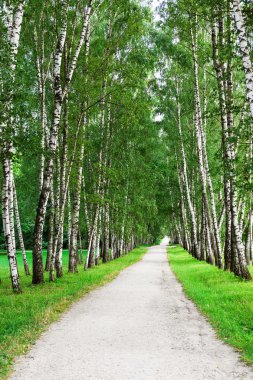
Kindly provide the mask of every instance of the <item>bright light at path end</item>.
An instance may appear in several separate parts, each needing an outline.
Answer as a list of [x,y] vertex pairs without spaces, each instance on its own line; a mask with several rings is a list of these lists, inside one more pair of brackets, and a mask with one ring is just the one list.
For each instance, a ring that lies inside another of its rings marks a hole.
[[169,245],[170,239],[168,236],[165,236],[162,240],[160,244],[161,245],[165,246]]

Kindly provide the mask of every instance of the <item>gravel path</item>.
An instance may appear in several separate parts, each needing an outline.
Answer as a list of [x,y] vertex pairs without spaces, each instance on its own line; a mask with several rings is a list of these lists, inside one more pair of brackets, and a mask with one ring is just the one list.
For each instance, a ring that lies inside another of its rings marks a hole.
[[231,348],[221,342],[215,337],[215,333],[191,301],[187,300],[180,285],[175,278],[167,263],[165,246],[151,247],[142,261],[125,270],[111,283],[93,292],[74,305],[62,318],[59,322],[53,324],[42,336],[28,354],[17,361],[11,379],[26,380],[99,379],[103,380],[148,379],[180,380],[235,379],[253,379],[253,372],[239,361],[238,354]]

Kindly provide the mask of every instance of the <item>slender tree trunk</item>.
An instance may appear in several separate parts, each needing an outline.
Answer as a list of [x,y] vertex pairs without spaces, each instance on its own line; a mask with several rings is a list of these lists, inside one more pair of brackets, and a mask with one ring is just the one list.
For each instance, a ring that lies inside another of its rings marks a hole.
[[[218,50],[216,30],[215,20],[212,31],[213,53],[213,59],[218,85],[221,116],[221,121],[223,133],[224,167],[225,194],[226,214],[229,221],[229,213],[231,213],[231,236],[229,232],[230,225],[226,230],[228,234],[225,239],[228,240],[230,235],[232,242],[228,244],[231,248],[232,258],[232,269],[236,275],[238,275],[246,279],[251,279],[251,276],[248,270],[243,248],[242,237],[238,218],[237,199],[236,186],[235,163],[235,151],[233,146],[229,139],[230,137],[232,125],[232,119],[230,111],[230,99],[226,101],[226,91],[224,87],[224,66],[219,63],[218,54]],[[222,31],[222,21],[219,22],[219,30],[222,38],[223,29]],[[231,96],[231,94],[227,92],[227,97]],[[229,92],[230,83],[227,86]],[[225,256],[230,252],[225,252]],[[228,170],[230,174],[228,178]],[[227,269],[227,265],[225,265],[225,269]],[[228,186],[228,181],[230,182]]]
[[232,266],[233,247],[232,244],[232,219],[230,203],[230,184],[228,180],[226,179],[224,183],[224,190],[225,198],[224,202],[225,202],[226,223],[225,235],[224,256],[224,269],[229,271],[233,269]]
[[181,200],[180,205],[181,203],[182,222],[182,227],[184,238],[184,249],[188,251],[190,251],[190,247],[189,236],[188,227],[187,214],[185,206],[184,189],[183,182],[184,184],[183,173],[181,173],[178,167],[178,179],[181,196]]
[[15,184],[14,179],[13,177],[13,190],[14,202],[14,206],[16,221],[17,228],[19,240],[19,242],[22,254],[24,266],[25,273],[27,276],[30,275],[29,267],[28,264],[26,254],[23,237],[21,225],[20,220],[19,210],[17,196]]
[[78,248],[78,240],[77,242],[79,227],[79,219],[80,207],[81,189],[83,174],[83,161],[84,151],[84,147],[82,144],[80,156],[80,161],[78,171],[78,175],[77,182],[74,194],[73,203],[73,219],[71,229],[70,245],[69,256],[69,272],[73,272],[71,273],[77,272],[77,266],[76,259]]
[[[197,39],[196,33],[192,32],[192,45],[194,65],[195,91],[195,125],[197,141],[198,160],[199,166],[199,172],[202,185],[202,192],[203,206],[205,210],[204,212],[208,221],[209,229],[211,225],[215,235],[215,262],[218,267],[222,269],[222,255],[220,239],[216,214],[216,210],[214,201],[214,197],[211,178],[209,172],[208,158],[207,158],[205,133],[203,129],[202,120],[202,116],[200,103],[200,99],[198,73]],[[211,223],[211,219],[206,186],[207,176],[208,178],[208,182],[210,193],[211,199],[212,219]]]
[[68,250],[70,250],[71,233],[72,226],[71,228],[72,222],[71,206],[70,191],[68,188],[67,199],[68,206],[67,204],[68,216]]
[[56,274],[58,278],[62,277],[62,252],[60,248],[59,250],[59,243],[61,235],[63,223],[63,221],[61,217],[62,212],[61,195],[61,166],[65,164],[61,162],[60,161],[59,152],[57,153],[56,164],[56,182],[55,203],[54,207],[55,219],[55,237],[54,242],[55,262]]
[[82,237],[81,232],[79,227],[78,238],[79,236],[79,251],[80,249],[79,258],[79,264],[83,264],[83,250]]
[[120,246],[119,250],[120,254],[121,257],[124,253],[124,238],[125,230],[125,226],[123,223],[121,231]]
[[84,178],[83,176],[83,181],[84,197],[84,210],[85,218],[87,229],[88,240],[89,242],[89,238],[91,234],[91,230],[90,215],[88,208],[87,201],[85,193],[86,190]]
[[9,213],[10,223],[10,227],[12,242],[13,247],[15,252],[16,252],[16,242],[15,231],[14,212],[14,194],[13,190],[14,186],[14,180],[13,167],[12,160],[9,160],[9,174],[10,172],[9,179],[10,183],[9,184]]
[[[81,144],[80,153],[77,164],[77,181],[73,199],[73,219],[71,225],[71,229],[69,251],[69,272],[77,272],[78,246],[78,231],[80,231],[79,222],[80,207],[81,201],[81,197],[82,181],[84,181],[83,174],[84,145],[84,138],[86,126],[88,122],[87,116],[85,112],[83,123],[83,126],[81,132]],[[87,25],[85,43],[85,58],[84,81],[84,86],[87,87],[88,73],[88,60],[90,44],[90,23],[88,18]],[[89,231],[88,236],[90,236],[90,228],[89,224],[87,206],[85,201],[85,206],[87,226]],[[85,98],[85,107],[87,107],[88,101],[86,93]]]
[[[252,190],[250,190],[249,198],[249,202],[248,223],[248,229],[246,243],[245,251],[247,263],[249,265],[252,259],[253,251],[253,203],[252,205],[253,199],[253,194]],[[248,158],[250,162],[250,166],[249,179],[250,186],[252,186],[252,167],[253,151],[252,130],[252,126],[251,124],[250,133],[250,142]]]
[[250,112],[252,121],[253,123],[253,71],[251,59],[250,54],[250,44],[248,40],[244,21],[242,12],[241,5],[242,4],[240,0],[232,0],[232,6],[235,23],[236,29],[238,36],[238,43],[244,69],[246,81],[246,92],[250,107]]
[[98,232],[96,242],[96,248],[95,261],[95,265],[99,265],[100,255],[100,231],[101,219],[100,221],[101,215],[99,219]]
[[91,244],[89,244],[89,246],[87,258],[86,262],[88,263],[88,267],[92,268],[95,264],[95,256],[97,244],[98,229],[98,225],[100,209],[100,205],[98,204],[97,204],[95,212],[94,220],[92,229],[91,238]]
[[187,172],[187,166],[185,152],[184,148],[182,132],[181,119],[181,108],[179,98],[179,93],[178,84],[177,87],[177,103],[178,121],[177,119],[178,125],[179,137],[181,148],[181,152],[183,164],[183,173],[184,185],[185,187],[187,200],[191,218],[193,237],[193,242],[192,246],[193,248],[193,252],[191,252],[195,257],[200,258],[200,254],[199,249],[197,233],[197,224],[196,217],[193,205],[191,198]]
[[[45,73],[45,67],[44,69],[45,59],[44,53],[45,51],[45,43],[44,38],[45,32],[44,28],[41,34],[41,49],[39,49],[38,37],[36,27],[35,25],[34,32],[34,39],[36,51],[36,63],[37,77],[39,94],[40,98],[41,110],[41,155],[40,162],[39,185],[40,192],[43,185],[44,176],[45,158],[45,149],[47,120],[46,109],[46,87],[47,73]],[[39,50],[42,50],[40,55]],[[44,23],[40,20],[42,25]]]
[[45,269],[47,271],[51,270],[50,269],[50,264],[54,250],[54,222],[55,218],[54,207],[54,196],[53,181],[52,183],[50,195],[50,207],[49,226],[49,233],[48,240],[47,255]]
[[110,207],[109,202],[106,202],[104,210],[104,242],[103,257],[103,261],[104,263],[108,261],[109,259],[109,249],[110,231]]
[[[252,257],[252,235],[253,217],[252,208],[250,204],[250,208],[248,216],[248,228],[246,242],[245,253],[246,257],[247,265],[251,265],[250,264]],[[251,199],[250,202],[251,204]]]
[[5,100],[3,104],[3,121],[1,125],[1,132],[3,144],[3,151],[2,166],[3,170],[2,179],[2,215],[6,247],[9,261],[11,279],[13,290],[18,293],[21,292],[16,255],[14,224],[13,201],[13,172],[12,168],[13,140],[15,130],[13,122],[13,117],[12,113],[13,107],[13,99],[15,79],[16,62],[20,39],[21,26],[22,26],[25,1],[20,1],[14,9],[12,2],[5,3],[7,16],[7,37],[9,48],[9,65],[7,74],[10,80],[10,86],[8,90],[8,94],[5,94]]
[[244,228],[245,214],[246,208],[246,204],[244,200],[242,200],[242,204],[240,212],[239,221],[239,225],[241,232],[242,235]]
[[[66,198],[66,194],[68,190],[69,181],[66,177],[67,170],[68,154],[68,128],[69,130],[68,121],[68,94],[65,98],[64,111],[64,116],[62,144],[61,168],[60,193],[61,194],[60,199],[60,209],[59,224],[59,228],[56,232],[56,236],[57,246],[55,247],[56,253],[56,271],[57,277],[61,277],[63,273],[62,270],[62,252],[63,248],[64,226],[64,221]],[[65,59],[65,72],[67,72],[67,56]],[[74,149],[75,152],[75,146]]]
[[[107,82],[104,78],[102,86],[102,93],[100,105],[101,107],[100,128],[101,138],[101,144],[98,161],[99,167],[99,172],[97,186],[97,194],[100,198],[104,194],[102,186],[103,186],[104,176],[103,161],[104,163],[104,152],[102,144],[104,136],[105,122],[105,102],[106,86]],[[91,236],[92,236],[92,242],[89,243],[89,247],[87,257],[85,268],[87,269],[87,264],[90,268],[94,266],[96,257],[95,256],[100,225],[100,219],[101,207],[99,201],[96,206]]]
[[4,229],[5,240],[7,251],[10,269],[10,273],[12,284],[13,290],[18,293],[22,292],[19,280],[18,268],[17,264],[15,248],[13,246],[13,239],[11,231],[10,218],[9,200],[10,196],[10,186],[11,182],[10,178],[11,176],[10,169],[9,160],[5,159],[3,161],[3,176],[2,199],[2,213]]
[[206,87],[206,71],[204,68],[204,79],[205,83],[204,100],[204,129],[201,122],[199,126],[202,140],[203,156],[205,170],[207,183],[209,191],[210,199],[211,210],[212,224],[217,252],[218,263],[217,263],[220,268],[223,266],[222,259],[222,252],[221,241],[220,230],[218,221],[217,217],[217,213],[213,188],[212,179],[210,174],[208,158],[207,153],[206,130],[207,122],[206,114],[207,110]]
[[54,157],[56,152],[58,140],[58,134],[63,98],[63,93],[61,85],[61,66],[67,31],[67,0],[62,1],[63,23],[60,32],[54,60],[54,104],[53,121],[51,126],[49,144],[48,151],[49,149],[49,158],[46,167],[44,177],[43,185],[40,193],[39,200],[35,222],[34,231],[33,258],[33,284],[39,284],[44,282],[42,251],[42,246],[43,230],[45,218],[47,204],[51,188],[51,184],[53,176]]
[[[64,99],[68,93],[69,88],[77,63],[78,58],[87,32],[87,28],[90,17],[92,0],[90,0],[84,12],[84,20],[82,29],[78,43],[71,62],[65,79],[65,83],[63,89],[61,83],[61,69],[63,57],[63,53],[66,40],[67,30],[67,22],[68,2],[65,0],[61,1],[62,7],[62,25],[60,31],[54,59],[54,68],[53,72],[54,82],[54,102],[53,121],[51,125],[49,144],[48,150],[49,152],[49,157],[45,171],[43,185],[40,194],[35,223],[34,232],[33,265],[33,283],[35,284],[44,282],[42,255],[42,240],[44,223],[47,203],[50,191],[53,173],[54,159],[58,143],[58,134],[63,102]],[[51,280],[54,276],[53,275],[54,268],[51,268],[50,272]],[[61,211],[61,218],[65,217],[63,216]],[[57,247],[57,243],[55,240],[55,246]],[[67,189],[65,192],[65,200],[66,196]],[[59,238],[59,232],[57,238],[57,241]],[[60,275],[60,271],[58,271],[58,275]]]
[[218,228],[220,232],[221,230],[224,218],[225,212],[225,202],[222,206],[222,207],[219,218],[218,223]]

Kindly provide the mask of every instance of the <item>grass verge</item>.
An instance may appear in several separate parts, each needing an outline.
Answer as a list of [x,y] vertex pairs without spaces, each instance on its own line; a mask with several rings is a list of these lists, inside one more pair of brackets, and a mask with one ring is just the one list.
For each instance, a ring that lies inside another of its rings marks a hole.
[[[135,263],[141,259],[147,250],[147,246],[142,246],[135,249],[127,255],[84,272],[83,266],[79,266],[79,274],[68,274],[67,269],[68,255],[67,251],[63,251],[63,258],[64,276],[53,283],[45,282],[45,285],[31,286],[31,277],[26,277],[22,269],[21,258],[19,254],[18,257],[23,294],[17,295],[12,293],[8,271],[8,264],[6,256],[0,256],[0,277],[2,281],[0,285],[0,379],[6,378],[15,357],[26,352],[48,325],[59,318],[62,312],[68,308],[73,302],[92,290],[109,282],[115,278],[121,270]],[[27,254],[30,267],[32,259],[30,251]]]
[[216,330],[217,334],[222,340],[236,348],[241,353],[241,358],[249,364],[253,364],[253,283],[244,281],[237,278],[231,273],[222,271],[204,262],[199,261],[195,259],[186,251],[178,245],[177,248],[168,248],[168,256],[171,267],[176,276],[181,283],[188,297],[193,300],[199,309],[207,318]]

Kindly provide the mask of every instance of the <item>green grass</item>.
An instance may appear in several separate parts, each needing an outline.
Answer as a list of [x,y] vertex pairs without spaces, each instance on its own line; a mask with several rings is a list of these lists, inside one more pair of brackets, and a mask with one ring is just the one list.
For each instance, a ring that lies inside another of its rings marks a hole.
[[222,340],[231,345],[240,351],[241,358],[248,363],[253,363],[253,283],[244,281],[237,278],[231,273],[222,271],[204,262],[201,262],[195,259],[179,246],[177,248],[168,248],[168,255],[171,267],[176,276],[182,284],[186,294],[189,298],[193,300],[199,309],[208,319],[214,327],[218,335]]
[[[18,355],[25,353],[49,324],[58,319],[61,313],[69,307],[71,303],[98,286],[103,285],[116,277],[120,271],[140,260],[147,250],[147,246],[142,246],[135,249],[127,255],[113,261],[98,266],[85,272],[80,265],[78,274],[67,274],[68,254],[67,250],[63,252],[63,258],[64,276],[53,283],[47,282],[48,274],[45,274],[46,281],[44,285],[34,286],[31,285],[31,277],[26,277],[22,268],[22,259],[20,253],[18,257],[23,294],[13,294],[10,284],[8,262],[6,256],[0,255],[0,277],[2,281],[0,285],[0,379],[6,378],[14,358]],[[26,254],[31,268],[31,251]]]

